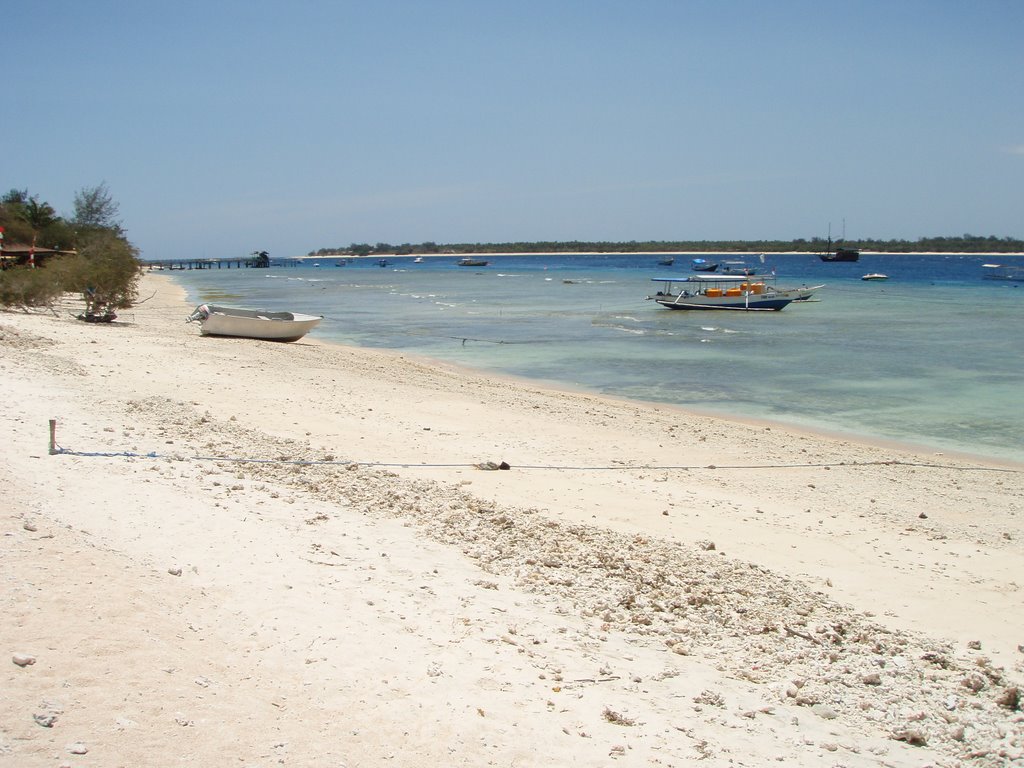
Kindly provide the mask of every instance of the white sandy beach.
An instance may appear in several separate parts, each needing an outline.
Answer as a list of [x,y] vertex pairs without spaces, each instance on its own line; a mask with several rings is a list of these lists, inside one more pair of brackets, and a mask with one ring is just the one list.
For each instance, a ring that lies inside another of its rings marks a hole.
[[[686,766],[1024,766],[1024,466],[909,450],[552,389],[392,354],[323,344],[313,334],[292,345],[199,336],[181,291],[168,276],[148,273],[139,294],[149,299],[108,326],[80,324],[72,313],[0,313],[0,366],[5,387],[2,538],[0,544],[3,672],[0,702],[0,766]],[[51,418],[60,452],[48,452]],[[480,468],[507,461],[508,471]]]

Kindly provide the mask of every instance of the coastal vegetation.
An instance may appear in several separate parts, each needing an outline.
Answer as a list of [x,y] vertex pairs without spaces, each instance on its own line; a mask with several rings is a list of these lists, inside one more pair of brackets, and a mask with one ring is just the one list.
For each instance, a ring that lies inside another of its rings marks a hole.
[[[528,241],[493,243],[458,243],[440,244],[430,241],[416,244],[406,243],[397,246],[382,241],[375,244],[353,243],[347,246],[327,247],[308,252],[310,256],[397,254],[528,253],[591,253],[622,252],[626,253],[677,252],[762,252],[766,253],[797,252],[817,253],[826,250],[827,239],[816,237],[811,239],[779,240],[702,240],[613,242],[609,241]],[[964,235],[923,237],[915,241],[899,240],[864,239],[841,241],[832,244],[860,250],[893,253],[947,252],[952,253],[1024,253],[1024,240],[1008,237]]]
[[59,216],[51,205],[25,190],[13,189],[0,198],[0,224],[3,234],[3,257],[0,261],[0,306],[18,308],[51,307],[67,293],[76,294],[85,305],[79,319],[94,322],[109,322],[116,317],[116,310],[132,307],[137,298],[138,281],[141,270],[137,249],[131,244],[118,217],[119,207],[104,184],[79,190],[74,196],[74,211],[67,217]]

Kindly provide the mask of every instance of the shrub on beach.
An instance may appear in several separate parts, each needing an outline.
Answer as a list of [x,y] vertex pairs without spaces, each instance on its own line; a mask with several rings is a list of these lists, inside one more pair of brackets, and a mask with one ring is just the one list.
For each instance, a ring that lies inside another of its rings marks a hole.
[[136,299],[141,267],[134,248],[125,240],[110,232],[102,231],[91,234],[77,254],[49,258],[44,265],[34,268],[20,266],[0,271],[0,304],[7,307],[31,308],[50,307],[66,293],[78,294],[86,307],[79,319],[92,321],[113,319],[115,311],[133,306]]
[[79,294],[85,305],[85,311],[79,318],[92,321],[112,318],[116,310],[132,307],[137,297],[138,282],[141,271],[135,248],[123,238],[108,230],[99,230],[90,234],[75,256],[65,257],[59,265],[65,290]]
[[19,308],[42,307],[49,307],[64,294],[64,289],[60,280],[53,271],[48,268],[31,269],[20,267],[0,271],[0,305]]
[[[0,224],[23,240],[42,245],[54,228],[73,235],[74,250],[70,253],[48,255],[38,266],[18,265],[0,271],[0,304],[9,307],[50,307],[66,293],[79,294],[86,308],[78,318],[92,322],[113,320],[116,310],[132,307],[137,298],[138,281],[141,271],[137,250],[124,236],[124,230],[117,218],[118,206],[111,197],[104,184],[78,191],[75,197],[75,212],[68,222],[55,215],[51,206],[28,194],[27,190],[13,190],[0,200]],[[47,243],[58,249],[69,250],[64,243]]]

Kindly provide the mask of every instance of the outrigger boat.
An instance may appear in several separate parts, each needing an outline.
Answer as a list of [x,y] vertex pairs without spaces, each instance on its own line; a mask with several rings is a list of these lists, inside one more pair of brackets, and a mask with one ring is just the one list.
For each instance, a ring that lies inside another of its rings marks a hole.
[[201,322],[201,335],[237,337],[284,342],[292,342],[300,339],[321,322],[322,317],[288,312],[272,312],[264,310],[253,310],[204,304],[198,306],[188,318],[187,322]]
[[654,294],[646,297],[669,309],[696,310],[768,311],[779,311],[793,302],[808,300],[816,288],[780,289],[760,277],[756,281],[746,276],[734,275],[699,276],[693,275],[685,277],[652,278],[653,282],[661,283],[661,289]]

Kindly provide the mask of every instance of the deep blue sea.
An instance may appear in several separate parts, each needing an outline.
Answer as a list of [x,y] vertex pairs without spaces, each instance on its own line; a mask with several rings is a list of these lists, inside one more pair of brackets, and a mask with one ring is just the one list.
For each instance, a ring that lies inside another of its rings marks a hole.
[[[857,263],[825,263],[813,255],[708,255],[707,260],[742,260],[764,272],[775,271],[779,287],[825,284],[812,301],[765,313],[672,311],[644,298],[658,288],[651,277],[690,275],[690,255],[677,255],[673,267],[657,264],[664,255],[599,255],[486,256],[488,267],[458,267],[454,256],[432,256],[415,265],[410,257],[389,257],[385,268],[374,258],[346,262],[334,257],[273,262],[271,269],[207,269],[170,272],[196,304],[204,302],[324,315],[313,337],[351,345],[392,349],[614,396],[668,403],[711,413],[760,418],[865,437],[882,438],[1024,462],[1024,284],[982,279],[982,263],[1024,264],[1024,257],[863,254]],[[888,274],[887,282],[864,282],[860,277],[873,271]]]

